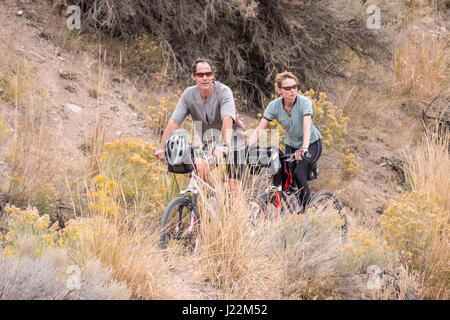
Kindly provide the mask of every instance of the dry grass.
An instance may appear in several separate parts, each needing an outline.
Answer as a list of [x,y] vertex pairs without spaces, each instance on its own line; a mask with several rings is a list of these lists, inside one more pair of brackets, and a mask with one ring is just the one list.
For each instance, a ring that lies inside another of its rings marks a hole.
[[258,227],[252,228],[248,221],[248,205],[244,198],[244,193],[239,192],[235,194],[229,192],[228,181],[222,181],[217,171],[212,177],[217,193],[217,204],[211,199],[205,204],[201,213],[201,249],[199,255],[199,267],[206,280],[218,289],[217,299],[246,299],[279,298],[277,287],[278,283],[278,276],[282,270],[280,264],[271,257],[265,256],[258,249],[265,231]]
[[107,83],[104,65],[106,61],[107,51],[105,50],[99,45],[98,50],[98,59],[96,63],[92,69],[92,73],[89,77],[89,95],[94,98],[100,98],[104,94],[106,83]]
[[125,223],[117,219],[112,221],[100,216],[94,216],[88,219],[78,219],[72,222],[77,225],[78,229],[82,230],[79,244],[70,252],[70,256],[77,265],[81,266],[85,266],[88,260],[94,257],[100,260],[102,264],[112,269],[112,276],[116,281],[126,283],[132,294],[131,299],[166,299],[171,297],[171,293],[167,291],[168,267],[161,252],[157,246],[157,242],[154,236],[146,238],[142,229],[136,230],[126,230],[131,227]]
[[406,161],[405,166],[405,172],[407,180],[412,191],[420,192],[425,191],[432,195],[438,196],[441,202],[439,205],[444,214],[446,214],[446,223],[442,233],[435,234],[436,232],[430,229],[434,223],[427,223],[422,231],[424,235],[430,234],[432,241],[425,250],[429,253],[423,255],[421,278],[423,290],[422,294],[424,298],[441,299],[449,299],[450,295],[449,271],[450,251],[448,239],[449,235],[450,211],[449,174],[450,170],[449,141],[450,135],[448,131],[441,131],[437,124],[436,127],[426,135],[418,149],[411,149],[405,156]]
[[429,131],[424,138],[422,142],[418,147],[409,149],[404,155],[405,161],[405,173],[409,188],[414,191],[426,190],[440,197],[443,202],[443,208],[450,211],[450,165],[449,150],[450,134],[448,130],[441,132],[437,123],[435,128]]
[[286,217],[268,233],[260,250],[281,264],[283,272],[279,274],[279,283],[282,299],[340,299],[343,290],[337,283],[342,274],[339,269],[339,249],[342,245],[340,235],[340,218],[331,207],[310,212],[306,215],[293,215]]
[[441,104],[445,101],[444,99],[449,96],[450,92],[447,84],[450,82],[450,65],[449,36],[445,34],[439,37],[434,37],[431,35],[416,33],[409,35],[408,39],[394,53],[393,61],[394,75],[394,79],[392,85],[393,94],[403,96],[407,99],[406,104],[408,106],[412,104],[421,104],[425,109],[433,103],[429,111],[442,111]]
[[17,107],[22,104],[28,102],[28,96],[32,91],[36,75],[35,67],[33,65],[26,57],[20,55],[15,48],[15,40],[14,36],[11,36],[6,53],[0,57],[0,85],[1,91],[0,97]]
[[[67,225],[68,230],[75,230],[79,235],[79,241],[75,241],[69,252],[70,257],[75,264],[82,267],[91,259],[97,259],[106,267],[111,269],[112,278],[117,282],[125,283],[130,290],[132,299],[171,299],[176,294],[173,290],[174,282],[170,275],[170,266],[163,253],[159,248],[159,238],[158,227],[153,219],[149,218],[149,214],[155,214],[155,212],[147,212],[148,197],[137,197],[132,205],[127,204],[124,186],[109,179],[105,190],[99,188],[98,183],[85,178],[85,184],[82,191],[87,194],[87,203],[73,203],[73,207],[82,208],[81,217],[71,220]],[[74,195],[74,199],[80,199],[80,196]],[[104,179],[104,175],[99,175]]]
[[437,16],[438,14],[446,9],[450,8],[450,0],[407,0],[403,2],[404,12],[402,18],[404,24],[414,23],[416,21],[424,17],[431,16]]
[[[42,211],[46,208],[53,211],[52,206],[56,205],[57,200],[64,196],[63,182],[61,173],[64,166],[64,162],[61,150],[59,144],[59,137],[58,132],[52,131],[49,127],[47,123],[51,106],[45,97],[37,96],[29,96],[30,104],[23,108],[21,113],[16,116],[13,127],[14,131],[9,142],[7,150],[10,173],[10,178],[8,190],[9,200],[19,206],[30,203],[36,203]],[[51,214],[55,212],[44,212]]]
[[1,98],[16,107],[9,119],[12,124],[10,132],[9,128],[5,128],[2,121],[2,136],[8,134],[8,139],[5,153],[9,167],[9,186],[6,186],[10,201],[18,205],[22,205],[32,202],[36,202],[40,210],[53,210],[56,199],[62,195],[54,190],[61,190],[57,184],[59,170],[62,165],[61,151],[58,146],[59,144],[58,133],[51,130],[47,124],[48,119],[53,107],[48,100],[50,94],[46,90],[39,94],[36,90],[36,68],[28,59],[16,50],[15,37],[11,36],[6,53],[0,57],[0,84]]

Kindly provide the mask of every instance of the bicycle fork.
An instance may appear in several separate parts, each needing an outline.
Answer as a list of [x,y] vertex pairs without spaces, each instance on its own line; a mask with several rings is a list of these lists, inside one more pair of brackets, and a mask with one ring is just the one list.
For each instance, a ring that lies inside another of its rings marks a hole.
[[[201,236],[200,229],[200,225],[198,215],[196,212],[196,195],[194,194],[191,199],[191,203],[189,207],[190,211],[190,220],[189,225],[187,229],[185,237],[188,238],[193,237],[191,236],[195,233],[193,232],[196,231],[197,236],[195,240],[195,245],[194,252],[196,255],[199,251],[200,240]],[[178,218],[177,225],[175,229],[175,232],[177,236],[181,228],[182,218],[182,208],[178,213]]]

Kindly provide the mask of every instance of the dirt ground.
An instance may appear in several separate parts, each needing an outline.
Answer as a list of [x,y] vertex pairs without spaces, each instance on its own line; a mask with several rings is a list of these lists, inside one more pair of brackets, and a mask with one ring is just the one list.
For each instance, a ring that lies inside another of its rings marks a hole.
[[[53,107],[51,113],[49,127],[58,130],[61,140],[61,144],[68,153],[74,155],[78,153],[87,139],[98,124],[104,127],[106,140],[112,140],[124,135],[139,136],[148,140],[151,136],[150,131],[143,121],[143,115],[135,111],[128,101],[128,92],[135,89],[129,80],[121,82],[111,74],[107,68],[102,68],[104,94],[96,98],[89,94],[90,85],[87,79],[98,74],[97,59],[90,57],[86,54],[74,55],[55,45],[52,39],[52,34],[59,32],[57,25],[50,23],[57,19],[47,5],[38,12],[34,9],[29,9],[24,3],[22,15],[13,1],[2,1],[0,5],[0,53],[3,55],[7,53],[8,44],[12,41],[19,54],[31,60],[37,71],[36,80],[34,84],[37,93],[47,91],[49,95],[48,100]],[[0,115],[10,115],[14,113],[16,108],[0,99]],[[12,128],[12,117],[7,117]]]

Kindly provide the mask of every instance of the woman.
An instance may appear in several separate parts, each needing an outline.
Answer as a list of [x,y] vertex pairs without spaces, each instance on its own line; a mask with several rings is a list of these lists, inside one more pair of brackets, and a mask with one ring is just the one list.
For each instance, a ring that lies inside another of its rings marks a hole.
[[312,103],[310,99],[301,95],[297,94],[298,80],[291,72],[284,72],[276,75],[275,88],[280,97],[270,102],[258,126],[253,133],[249,142],[250,145],[256,143],[263,131],[268,125],[270,121],[275,120],[282,126],[285,131],[285,136],[284,141],[286,148],[285,153],[290,154],[295,153],[296,163],[292,162],[291,167],[296,185],[300,190],[299,198],[304,208],[305,208],[310,198],[310,191],[307,181],[307,175],[312,166],[319,158],[322,150],[321,135],[319,131],[312,122]]

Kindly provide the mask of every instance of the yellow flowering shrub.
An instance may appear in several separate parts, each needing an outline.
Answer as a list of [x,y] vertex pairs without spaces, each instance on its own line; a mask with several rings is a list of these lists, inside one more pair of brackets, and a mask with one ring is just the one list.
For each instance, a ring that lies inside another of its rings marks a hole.
[[28,254],[34,256],[41,256],[46,249],[60,247],[72,243],[77,240],[78,236],[77,232],[67,228],[58,231],[58,226],[56,223],[52,224],[48,215],[40,215],[37,209],[33,207],[28,207],[24,210],[12,206],[8,205],[5,209],[5,213],[9,214],[8,223],[9,230],[3,239],[4,243],[3,255],[19,256]]
[[317,93],[312,89],[303,93],[299,93],[307,97],[312,101],[313,113],[313,123],[318,128],[321,133],[324,150],[331,148],[336,149],[336,146],[343,142],[346,132],[347,124],[350,118],[343,116],[343,111],[329,101],[327,99],[327,95],[323,92]]
[[381,243],[373,232],[369,230],[365,230],[353,229],[348,236],[345,245],[339,249],[339,255],[343,269],[363,271],[369,266],[374,264],[380,266],[384,264],[387,252],[387,247],[385,243]]
[[411,267],[419,269],[426,267],[425,264],[433,253],[433,249],[437,242],[448,241],[449,230],[449,212],[443,209],[441,199],[425,191],[413,191],[415,192],[405,193],[399,202],[391,202],[389,208],[385,210],[381,218],[381,224],[385,239],[392,250],[398,251],[402,259]]
[[178,101],[181,96],[181,91],[179,91],[167,98],[166,97],[162,98],[160,104],[156,106],[152,105],[148,106],[147,111],[147,117],[144,123],[155,132],[160,137],[163,133],[164,129],[168,122],[176,106]]
[[117,199],[124,194],[128,204],[134,204],[134,200],[145,200],[148,205],[148,209],[156,209],[164,205],[164,198],[167,191],[166,175],[167,167],[152,155],[152,150],[156,150],[156,145],[151,142],[146,142],[140,138],[127,137],[105,144],[102,159],[104,171],[104,176],[100,175],[93,179],[97,186],[95,193],[91,194],[91,199],[95,200],[94,208],[103,212],[113,213],[116,209],[114,202],[110,199]]
[[48,214],[52,215],[56,213],[58,209],[59,202],[59,198],[58,194],[56,190],[52,185],[48,183],[43,183],[41,182],[37,184],[33,200],[33,204],[37,209],[41,215],[44,214]]
[[356,156],[347,148],[344,153],[341,154],[342,159],[341,162],[342,173],[344,177],[345,178],[349,178],[355,175],[359,170],[359,165],[356,160]]
[[102,216],[116,216],[120,211],[120,206],[118,200],[120,196],[120,192],[119,187],[115,181],[105,178],[107,177],[103,174],[94,177],[95,190],[89,193],[89,204],[88,206],[92,213]]
[[128,42],[123,49],[122,60],[122,66],[124,69],[126,74],[133,77],[143,77],[149,79],[154,74],[160,72],[164,63],[163,52],[160,45],[149,37],[145,32],[141,34],[137,35]]

